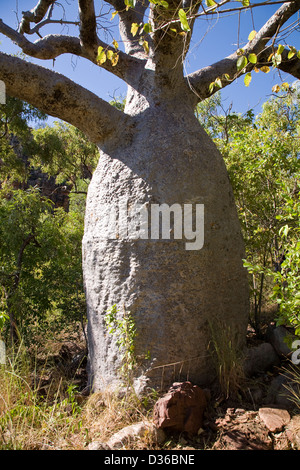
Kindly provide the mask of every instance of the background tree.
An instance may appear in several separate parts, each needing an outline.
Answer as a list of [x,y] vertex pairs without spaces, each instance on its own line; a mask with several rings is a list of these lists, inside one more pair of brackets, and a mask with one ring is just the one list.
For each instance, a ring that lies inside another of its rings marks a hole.
[[[184,76],[184,62],[198,18],[208,15],[221,15],[236,8],[240,11],[257,5],[245,1],[238,7],[227,2],[196,2],[166,1],[144,2],[128,0],[109,0],[108,4],[115,8],[114,19],[119,21],[122,50],[115,39],[109,45],[98,36],[98,3],[91,0],[78,0],[79,18],[65,19],[78,27],[78,36],[49,34],[42,37],[43,27],[59,21],[55,14],[56,0],[40,0],[34,9],[24,13],[18,32],[1,21],[0,31],[17,44],[26,55],[40,59],[54,59],[59,55],[69,53],[86,59],[124,80],[128,86],[125,111],[121,111],[66,77],[17,57],[0,54],[0,78],[5,82],[8,94],[28,102],[45,112],[68,122],[80,129],[101,149],[101,156],[88,191],[83,248],[83,266],[88,312],[89,360],[90,383],[95,389],[117,385],[120,357],[116,343],[107,333],[104,320],[105,312],[116,303],[132,313],[137,329],[136,350],[141,359],[140,367],[136,371],[136,388],[142,390],[147,386],[162,387],[175,379],[188,377],[197,384],[215,378],[207,348],[211,338],[211,329],[223,323],[232,333],[232,342],[241,350],[245,344],[245,335],[248,316],[248,291],[247,274],[242,265],[244,248],[232,191],[222,157],[195,117],[194,111],[197,104],[219,88],[227,86],[240,75],[245,75],[245,83],[249,84],[252,69],[265,71],[274,66],[300,78],[300,63],[296,49],[278,44],[277,38],[300,8],[300,0],[283,3],[259,31],[250,33],[248,44],[223,60]],[[133,240],[128,234],[111,240],[102,239],[101,202],[118,206],[126,201],[130,207],[136,202],[151,208],[151,204],[205,204],[205,244],[201,250],[186,251],[184,240]],[[40,38],[32,43],[27,36],[37,32]],[[146,351],[150,351],[150,359],[142,359]]]
[[77,187],[84,185],[86,190],[92,175],[92,174],[97,165],[98,157],[97,147],[86,139],[83,133],[73,126],[60,122],[54,122],[53,126],[46,126],[38,128],[32,131],[33,137],[30,148],[31,160],[32,164],[40,165],[43,171],[50,175],[55,176],[57,185],[63,183],[71,187],[72,192],[77,193],[84,188]]
[[31,129],[29,123],[33,124],[41,123],[46,119],[46,115],[27,103],[15,98],[7,97],[5,106],[1,105],[0,114],[0,179],[3,185],[6,181],[12,182],[14,180],[22,183],[27,179],[28,175],[29,167],[25,159],[22,159],[20,149],[25,153],[29,141],[31,140]]
[[[20,338],[21,333],[25,342],[30,344],[34,332],[43,331],[47,327],[56,332],[60,330],[62,326],[79,323],[85,311],[84,307],[85,303],[82,282],[80,248],[83,231],[83,221],[81,215],[71,211],[67,213],[61,208],[53,210],[53,202],[43,199],[37,189],[25,190],[19,190],[1,191],[0,198],[0,259],[1,263],[0,280],[0,287],[2,294],[1,311],[9,316],[11,337],[13,341]],[[38,329],[34,326],[38,322]]]
[[[90,165],[94,164],[91,147],[77,129],[68,126],[68,141],[64,148],[63,161],[59,161],[58,145],[65,136],[67,126],[57,125],[52,129],[49,139],[50,128],[44,127],[34,130],[29,126],[37,122],[42,125],[47,116],[26,103],[14,98],[8,98],[6,105],[1,107],[2,145],[0,151],[1,172],[0,183],[0,293],[0,315],[2,319],[9,318],[10,337],[14,341],[21,337],[28,345],[34,336],[36,344],[37,332],[52,330],[53,334],[71,325],[74,329],[85,316],[85,303],[82,279],[81,254],[81,241],[83,233],[84,201],[85,191],[81,191],[79,197],[76,193],[68,205],[68,212],[58,207],[45,196],[44,184],[48,182],[50,176],[55,177],[58,185],[52,184],[52,192],[60,189],[59,183],[72,184],[72,177],[76,181],[76,185],[85,188],[87,184],[83,177],[86,172],[83,166],[84,159],[89,154]],[[72,167],[68,160],[69,153],[77,157]]]
[[[198,105],[197,110],[199,120],[214,140],[224,156],[233,188],[246,249],[246,258],[245,262],[250,274],[250,286],[251,302],[250,321],[259,336],[262,323],[261,313],[264,307],[270,308],[271,298],[279,301],[281,311],[274,316],[282,323],[298,325],[297,308],[288,307],[292,296],[297,300],[298,282],[298,271],[296,247],[294,238],[297,232],[297,205],[299,189],[299,95],[298,82],[291,86],[286,83],[274,87],[278,96],[274,95],[264,103],[261,113],[254,118],[253,111],[249,111],[243,116],[231,112],[231,106],[227,111],[221,106],[221,94],[217,94]],[[287,274],[290,282],[288,287],[286,278]],[[289,315],[296,321],[290,322]]]

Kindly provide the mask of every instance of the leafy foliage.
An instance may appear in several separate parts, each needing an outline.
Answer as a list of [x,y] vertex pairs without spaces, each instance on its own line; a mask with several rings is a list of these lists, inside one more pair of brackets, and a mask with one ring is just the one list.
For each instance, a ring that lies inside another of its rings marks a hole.
[[98,161],[98,148],[88,140],[82,132],[73,126],[60,122],[56,122],[51,126],[47,126],[33,130],[33,138],[30,147],[31,163],[35,166],[40,166],[45,173],[56,177],[56,182],[70,185],[75,192],[80,190],[84,182],[86,188]]
[[52,329],[75,319],[79,320],[84,311],[84,301],[81,270],[81,242],[83,231],[83,221],[81,215],[74,212],[67,213],[61,208],[52,209],[53,204],[48,200],[43,199],[37,189],[25,190],[12,190],[8,193],[2,190],[0,194],[0,256],[1,262],[0,285],[6,301],[2,303],[2,309],[4,313],[8,314],[12,322],[23,331],[27,339],[30,340],[30,328],[38,321],[40,328],[45,329],[48,323],[52,324]]
[[[273,291],[273,296],[277,301],[279,305],[279,311],[278,322],[281,324],[287,324],[295,328],[295,334],[300,336],[300,240],[300,192],[298,183],[293,189],[289,187],[285,188],[285,203],[283,213],[278,217],[281,222],[286,223],[281,228],[279,232],[280,241],[284,247],[284,258],[280,268],[274,276],[275,284]],[[300,172],[298,172],[298,177],[300,176]]]
[[[43,120],[47,117],[22,101],[8,98],[7,105],[1,107],[1,122],[3,134],[0,140],[0,330],[9,325],[12,338],[21,333],[24,340],[29,343],[33,334],[38,331],[57,332],[62,328],[80,321],[85,317],[85,299],[83,290],[81,256],[81,243],[83,232],[85,197],[89,181],[97,163],[97,148],[88,142],[81,132],[71,126],[61,123],[55,123],[53,127],[46,126],[35,129],[30,128],[30,122]],[[54,178],[57,184],[63,184],[71,190],[68,212],[57,206],[44,195],[42,187],[31,187],[28,178],[37,169]]]
[[299,90],[296,85],[292,88],[282,87],[278,97],[271,99],[264,104],[262,112],[255,120],[251,110],[243,116],[224,111],[221,107],[220,95],[213,97],[198,108],[198,117],[208,132],[215,141],[225,158],[233,188],[239,216],[241,222],[246,248],[246,256],[245,265],[248,269],[250,278],[252,306],[251,321],[259,333],[263,302],[277,301],[279,306],[278,321],[299,327],[299,246],[299,188],[300,162],[299,158],[300,100]]

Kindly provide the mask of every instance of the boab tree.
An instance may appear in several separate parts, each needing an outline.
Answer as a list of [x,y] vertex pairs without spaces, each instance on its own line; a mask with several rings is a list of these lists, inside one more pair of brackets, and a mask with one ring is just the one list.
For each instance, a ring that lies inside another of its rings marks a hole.
[[[300,62],[295,49],[275,45],[280,32],[300,9],[300,0],[283,2],[260,30],[251,34],[245,47],[222,60],[185,76],[183,64],[198,17],[238,9],[255,8],[245,0],[238,7],[227,0],[217,3],[213,1],[149,0],[107,0],[119,22],[122,50],[116,41],[106,45],[98,35],[97,1],[78,0],[79,17],[69,21],[55,19],[56,0],[42,0],[30,11],[24,12],[18,31],[1,21],[0,32],[17,44],[26,55],[40,59],[53,59],[63,54],[72,54],[83,58],[121,78],[129,85],[124,112],[62,75],[18,57],[0,54],[0,79],[5,82],[8,94],[26,101],[52,116],[57,116],[82,130],[100,149],[99,163],[89,187],[86,208],[85,234],[83,241],[83,265],[88,313],[89,359],[90,383],[97,389],[118,384],[122,357],[117,339],[108,333],[105,314],[116,303],[120,317],[130,311],[136,328],[135,351],[138,361],[134,374],[135,386],[140,389],[170,384],[171,380],[188,378],[200,385],[214,377],[208,350],[212,331],[220,327],[230,330],[233,340],[241,351],[244,346],[248,312],[248,289],[247,276],[242,264],[243,243],[231,187],[223,160],[215,146],[200,126],[194,114],[195,106],[221,86],[226,87],[239,75],[244,74],[249,82],[251,70],[274,65],[300,79]],[[78,25],[78,37],[53,34],[42,36],[43,27],[62,21]],[[160,236],[153,223],[156,214],[164,208],[164,224],[170,215],[169,225]],[[108,215],[116,217],[116,231],[107,237],[107,219]],[[27,37],[36,32],[40,37],[33,43]],[[189,223],[194,213],[193,228]]]

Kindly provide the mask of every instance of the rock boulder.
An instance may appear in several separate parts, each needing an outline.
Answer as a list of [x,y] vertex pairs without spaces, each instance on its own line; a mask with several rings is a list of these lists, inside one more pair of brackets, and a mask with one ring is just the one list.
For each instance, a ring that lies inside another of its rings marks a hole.
[[198,430],[202,427],[203,418],[203,414],[207,404],[206,393],[199,387],[187,381],[183,382],[174,383],[165,395],[156,402],[154,409],[154,423],[158,428],[165,429],[167,428],[173,431],[186,432],[190,434],[197,434]]

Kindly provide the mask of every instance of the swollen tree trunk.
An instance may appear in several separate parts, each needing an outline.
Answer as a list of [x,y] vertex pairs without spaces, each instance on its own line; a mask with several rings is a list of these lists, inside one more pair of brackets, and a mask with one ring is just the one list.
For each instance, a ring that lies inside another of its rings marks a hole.
[[[115,303],[123,316],[124,309],[132,313],[137,331],[135,347],[139,365],[134,372],[135,389],[141,392],[147,387],[158,388],[166,386],[176,380],[189,379],[198,384],[206,383],[216,376],[212,366],[210,346],[212,329],[229,328],[236,347],[243,349],[248,315],[248,286],[246,272],[242,266],[243,243],[231,187],[223,160],[216,147],[195,118],[191,100],[184,87],[171,94],[147,101],[137,93],[130,96],[127,111],[135,116],[135,124],[131,138],[124,142],[112,141],[102,148],[100,159],[88,191],[83,249],[84,276],[88,309],[88,329],[91,385],[95,389],[120,386],[121,357],[116,338],[107,331],[104,316]],[[129,209],[136,202],[149,209],[154,204],[167,204],[169,208],[174,204],[204,204],[204,246],[200,249],[186,250],[186,239],[168,239],[134,239],[124,236],[109,240],[103,236],[104,203],[117,207],[125,203]],[[151,96],[157,95],[153,89]]]
[[[88,191],[83,249],[83,266],[88,315],[89,365],[90,386],[95,390],[120,387],[122,383],[120,372],[124,350],[123,338],[111,333],[106,324],[106,316],[109,309],[116,304],[120,321],[131,311],[137,335],[126,344],[135,346],[137,364],[131,374],[137,391],[168,386],[172,381],[189,379],[198,384],[206,384],[215,377],[211,353],[212,339],[224,345],[224,333],[230,340],[229,346],[242,351],[245,343],[248,314],[248,289],[247,274],[242,265],[244,254],[243,243],[231,187],[222,157],[193,114],[196,104],[210,95],[214,84],[225,87],[239,76],[272,64],[276,38],[282,29],[286,32],[286,22],[300,10],[300,0],[284,2],[242,49],[215,63],[194,72],[184,78],[183,67],[196,17],[227,12],[227,1],[207,8],[200,2],[173,0],[162,2],[107,0],[117,13],[124,51],[116,50],[117,44],[105,44],[97,35],[98,20],[94,0],[78,0],[79,20],[73,21],[80,28],[78,37],[41,33],[43,26],[63,21],[51,20],[57,0],[39,0],[36,8],[24,13],[18,32],[0,20],[0,31],[19,46],[26,55],[43,60],[54,59],[62,54],[75,54],[112,73],[126,82],[129,87],[124,113],[114,108],[94,94],[54,71],[0,52],[0,80],[4,81],[8,93],[72,124],[82,130],[100,148],[100,159]],[[175,210],[171,225],[164,227],[160,238],[152,229],[152,208]],[[300,62],[295,53],[286,49],[280,56],[277,67],[300,79]],[[186,208],[196,210],[195,227],[188,226]],[[238,66],[241,52],[247,65],[242,71]],[[32,42],[25,35],[39,33],[39,40]],[[201,213],[204,206],[204,218],[197,219],[197,209]],[[196,233],[194,245],[190,234],[195,228]],[[140,211],[135,221],[136,203]],[[255,60],[247,61],[251,53]]]

